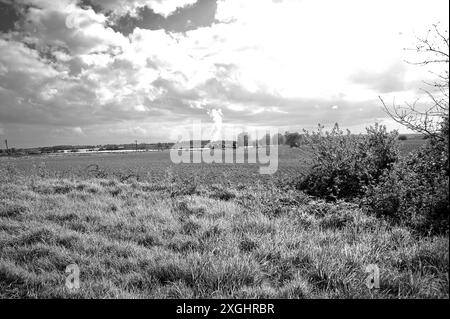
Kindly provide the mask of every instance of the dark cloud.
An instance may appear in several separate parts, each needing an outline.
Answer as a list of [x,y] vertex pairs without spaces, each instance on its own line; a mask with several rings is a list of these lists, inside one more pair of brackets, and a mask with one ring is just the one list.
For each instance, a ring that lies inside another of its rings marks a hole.
[[15,29],[22,16],[20,8],[11,1],[0,1],[0,32],[4,32],[5,33]]
[[199,0],[192,5],[177,9],[167,17],[156,13],[152,9],[147,6],[137,9],[137,16],[133,16],[129,13],[119,18],[110,25],[114,30],[119,31],[125,35],[132,33],[135,28],[138,27],[144,29],[156,30],[163,29],[172,32],[184,32],[195,29],[212,25],[215,21],[215,15],[217,8],[216,0]]
[[107,15],[108,15],[112,12],[110,11],[105,11],[100,4],[97,4],[90,0],[81,0],[79,3],[80,7],[84,9],[89,9],[89,8],[93,10],[97,13],[104,13]]

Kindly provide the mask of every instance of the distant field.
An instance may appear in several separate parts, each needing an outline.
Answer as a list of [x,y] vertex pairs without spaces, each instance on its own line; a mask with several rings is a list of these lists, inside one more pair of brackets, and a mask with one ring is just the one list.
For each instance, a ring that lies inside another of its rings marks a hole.
[[126,176],[134,174],[148,181],[159,181],[165,178],[169,174],[182,178],[189,177],[196,178],[204,182],[216,183],[224,179],[228,180],[245,182],[246,180],[278,178],[304,170],[307,166],[307,153],[300,149],[285,147],[279,147],[278,172],[273,176],[264,176],[259,174],[259,164],[232,164],[218,163],[210,164],[202,163],[198,164],[190,163],[172,164],[169,151],[136,153],[132,152],[124,154],[75,154],[32,156],[6,159],[0,162],[12,164],[21,171],[28,173],[38,173],[40,167],[49,173],[54,173],[59,177],[82,176],[91,177],[96,174],[96,168],[91,165],[98,165],[99,169],[108,175],[115,175]]
[[421,136],[408,136],[408,140],[400,141],[400,150],[402,154],[406,154],[420,147],[426,143],[426,140]]
[[[229,181],[243,182],[256,180],[281,179],[287,176],[292,176],[304,171],[308,166],[308,152],[302,149],[279,146],[278,169],[277,174],[266,176],[259,174],[259,164],[226,164],[222,163],[208,164],[192,164],[188,163],[172,164],[169,151],[153,152],[131,152],[123,154],[118,153],[102,154],[65,154],[33,156],[14,158],[0,158],[0,164],[12,164],[18,169],[26,173],[36,173],[43,170],[58,177],[82,176],[89,177],[103,177],[95,175],[99,170],[107,176],[116,175],[125,177],[134,174],[147,181],[159,181],[166,178],[168,174],[182,178],[191,177],[196,178],[200,181],[210,183],[217,183],[224,180]],[[425,140],[418,138],[411,138],[405,141],[400,141],[400,150],[402,154],[406,154],[424,144]]]

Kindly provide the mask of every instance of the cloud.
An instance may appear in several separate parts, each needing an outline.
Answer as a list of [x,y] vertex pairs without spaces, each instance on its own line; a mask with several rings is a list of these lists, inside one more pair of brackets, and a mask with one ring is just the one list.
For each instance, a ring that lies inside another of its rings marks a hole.
[[81,127],[76,127],[72,128],[73,133],[80,135],[85,135]]
[[377,92],[384,93],[388,93],[405,90],[406,84],[406,78],[405,80],[407,69],[405,63],[398,62],[381,71],[375,71],[361,70],[351,76],[350,78],[354,83],[365,85],[371,89]]
[[104,51],[114,47],[120,47],[126,44],[127,41],[125,37],[106,26],[106,17],[102,14],[97,14],[91,9],[83,9],[77,6],[75,2],[70,0],[64,0],[56,2],[29,0],[22,0],[25,4],[32,5],[27,11],[23,28],[27,35],[26,41],[36,46],[41,50],[47,46],[55,48],[61,47],[67,50],[71,54],[87,54],[98,51]]
[[210,116],[213,121],[213,129],[211,135],[211,139],[212,141],[216,141],[220,140],[223,132],[222,133],[223,119],[223,114],[221,109],[212,109],[208,111],[208,115]]
[[146,129],[139,126],[135,127],[131,127],[115,128],[111,128],[107,131],[111,134],[116,135],[124,135],[136,137],[143,137],[147,135],[148,135],[148,133],[147,129]]
[[[399,33],[414,35],[415,30],[427,30],[421,27],[439,17],[447,19],[442,8],[449,5],[438,1],[426,6],[420,1],[399,1],[394,4],[384,0],[375,4],[362,4],[358,1],[348,0],[338,4],[333,1],[319,4],[315,1],[227,0],[207,1],[133,1],[111,0],[104,1],[46,0],[18,0],[20,17],[0,35],[0,116],[5,132],[16,135],[27,145],[45,140],[50,143],[77,141],[114,142],[110,138],[127,140],[141,136],[151,139],[167,136],[175,127],[183,127],[192,119],[210,121],[208,111],[221,109],[224,125],[293,127],[299,129],[313,125],[338,121],[342,124],[357,127],[384,116],[377,95],[394,95],[407,101],[417,95],[417,87],[427,72],[402,62],[406,40]],[[48,134],[45,128],[60,129],[68,134]],[[383,24],[379,24],[379,16],[383,16]],[[403,14],[406,6],[409,14]]]
[[15,27],[20,18],[20,13],[18,9],[14,4],[12,1],[0,1],[0,32],[7,32],[13,30]]
[[149,7],[157,14],[167,17],[178,9],[194,4],[198,0],[92,0],[83,2],[87,5],[93,5],[100,10],[104,12],[110,12],[115,15],[124,15],[129,13],[133,16],[137,15],[138,9],[145,7]]
[[176,10],[170,12],[170,15],[162,14],[154,9],[151,4],[136,9],[135,12],[130,12],[114,19],[111,25],[113,29],[127,35],[131,33],[136,28],[155,30],[163,29],[172,32],[184,32],[197,29],[203,27],[211,26],[215,21],[215,16],[217,5],[215,0],[198,0],[181,7],[176,8]]

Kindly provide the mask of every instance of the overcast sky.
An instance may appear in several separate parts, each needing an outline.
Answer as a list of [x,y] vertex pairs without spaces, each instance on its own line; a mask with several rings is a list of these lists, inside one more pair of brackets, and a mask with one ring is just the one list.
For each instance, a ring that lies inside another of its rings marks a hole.
[[176,137],[176,132],[196,119],[211,123],[211,110],[221,110],[224,127],[234,125],[244,129],[276,127],[283,131],[299,131],[304,128],[310,129],[321,123],[328,125],[337,122],[357,133],[376,121],[386,124],[390,129],[399,128],[382,113],[379,94],[387,101],[412,101],[421,94],[422,81],[431,75],[424,69],[404,62],[415,58],[402,48],[413,46],[415,36],[424,36],[431,25],[438,22],[448,31],[448,0],[379,0],[375,1],[347,0],[87,0],[0,0],[0,138],[8,140],[11,146],[22,147],[64,144],[94,144],[167,141]]

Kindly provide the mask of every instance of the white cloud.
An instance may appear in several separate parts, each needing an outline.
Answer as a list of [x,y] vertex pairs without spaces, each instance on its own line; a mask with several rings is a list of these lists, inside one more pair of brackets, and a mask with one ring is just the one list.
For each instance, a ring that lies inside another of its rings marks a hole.
[[56,95],[58,92],[58,90],[54,88],[47,87],[43,90],[41,91],[41,95],[44,100],[49,100],[56,96]]
[[51,1],[45,0],[21,0],[21,2],[30,5],[34,5],[27,12],[25,29],[29,34],[29,40],[39,46],[53,45],[54,46],[64,46],[73,54],[85,54],[97,51],[103,51],[108,49],[112,46],[120,47],[127,44],[127,39],[121,34],[106,26],[106,17],[102,14],[97,14],[91,9],[83,9],[77,6],[74,0]]
[[140,104],[135,106],[134,105],[134,109],[139,112],[145,112],[147,109],[144,105]]
[[[249,88],[252,82],[256,87],[265,85],[286,96],[319,97],[331,97],[342,92],[350,99],[359,100],[357,93],[354,98],[352,93],[361,89],[354,86],[348,79],[355,70],[363,69],[367,72],[377,73],[391,64],[403,61],[405,54],[403,48],[414,43],[414,33],[424,33],[431,23],[441,20],[444,26],[448,19],[448,12],[443,8],[449,5],[444,1],[432,1],[425,6],[422,1],[388,1],[366,2],[346,0],[342,1],[286,1],[276,4],[268,0],[229,1],[223,0],[219,2],[216,19],[235,22],[225,27],[229,32],[223,34],[225,53],[233,44],[244,43],[248,47],[259,48],[253,52],[233,56],[235,63],[242,64],[241,70]],[[416,77],[423,77],[425,72],[414,70]],[[363,93],[371,93],[376,96],[377,91]]]
[[85,135],[84,132],[81,127],[75,127],[71,130],[76,134],[81,135]]

